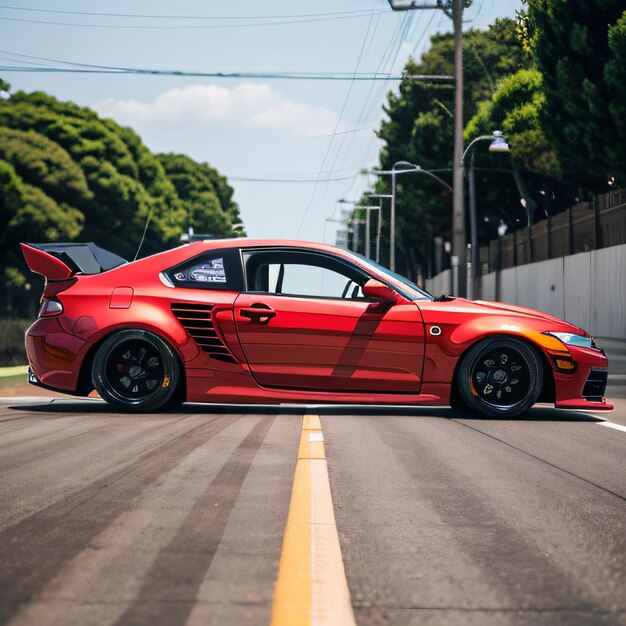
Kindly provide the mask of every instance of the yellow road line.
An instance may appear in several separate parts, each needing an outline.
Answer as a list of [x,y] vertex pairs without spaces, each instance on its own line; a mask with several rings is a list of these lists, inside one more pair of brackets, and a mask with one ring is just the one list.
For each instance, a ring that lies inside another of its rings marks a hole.
[[320,420],[319,415],[304,415],[303,419],[303,423],[302,430],[321,430],[321,424]]
[[[325,460],[325,454],[323,440],[318,439],[321,434],[322,430],[303,430],[301,434],[298,456],[298,460],[311,459]],[[315,435],[319,435],[316,438]]]
[[303,423],[290,505],[274,597],[271,626],[356,626],[342,560],[334,515],[320,420],[317,415],[304,415]]

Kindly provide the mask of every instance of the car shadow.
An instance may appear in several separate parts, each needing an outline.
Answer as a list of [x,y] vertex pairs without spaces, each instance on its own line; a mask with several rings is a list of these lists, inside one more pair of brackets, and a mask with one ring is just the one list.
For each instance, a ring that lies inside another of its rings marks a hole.
[[135,416],[158,415],[221,414],[241,414],[262,415],[273,414],[277,415],[284,414],[302,415],[305,407],[288,407],[277,405],[234,405],[186,403],[170,409],[165,409],[152,413],[132,412],[117,410],[99,399],[60,399],[36,401],[30,400],[23,404],[18,402],[12,403],[6,407],[11,410],[42,413],[71,414],[105,414],[131,417]]
[[536,406],[520,416],[503,418],[486,416],[456,408],[446,407],[424,407],[406,406],[372,405],[363,406],[347,405],[337,406],[333,405],[315,406],[308,405],[307,410],[326,416],[353,416],[357,415],[378,416],[435,417],[453,420],[480,421],[561,422],[601,422],[605,419],[586,411],[565,410],[547,406]]
[[[54,414],[106,414],[132,417],[134,415],[171,415],[208,414],[289,415],[300,416],[306,413],[312,413],[327,417],[338,416],[371,416],[390,417],[394,416],[439,418],[453,420],[488,421],[504,421],[501,417],[489,417],[450,407],[375,405],[290,404],[278,405],[217,404],[187,403],[154,413],[134,413],[116,410],[100,399],[83,399],[67,398],[41,399],[29,398],[23,403],[18,400],[7,405],[9,410]],[[601,422],[605,419],[590,412],[559,409],[549,406],[538,405],[532,408],[523,415],[506,418],[506,421],[533,422]]]

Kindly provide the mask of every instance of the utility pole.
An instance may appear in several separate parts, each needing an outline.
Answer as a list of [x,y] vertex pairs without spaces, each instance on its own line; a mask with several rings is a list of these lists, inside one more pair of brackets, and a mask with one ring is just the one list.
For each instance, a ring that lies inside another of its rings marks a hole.
[[432,9],[440,9],[453,19],[455,48],[454,54],[455,102],[454,131],[453,182],[452,249],[452,272],[457,274],[453,292],[459,296],[465,296],[467,292],[466,236],[464,208],[464,176],[462,159],[463,151],[463,77],[462,54],[462,26],[463,10],[467,0],[438,0],[433,4],[416,4],[416,0],[388,0],[392,9],[398,11]]
[[452,12],[454,27],[455,53],[454,52],[455,102],[454,133],[453,191],[453,215],[452,224],[453,236],[452,241],[453,245],[452,252],[458,258],[456,294],[463,297],[467,294],[466,234],[465,225],[464,198],[464,181],[462,157],[463,153],[463,76],[462,53],[462,17],[464,0],[453,0],[453,8]]

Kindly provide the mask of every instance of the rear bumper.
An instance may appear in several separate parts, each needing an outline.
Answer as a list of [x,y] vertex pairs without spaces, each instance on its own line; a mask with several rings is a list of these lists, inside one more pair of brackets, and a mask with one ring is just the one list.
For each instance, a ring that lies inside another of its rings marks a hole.
[[568,346],[569,351],[576,364],[576,370],[573,374],[554,373],[555,381],[555,404],[556,408],[582,409],[596,411],[609,411],[614,409],[613,405],[606,402],[605,394],[608,372],[608,359],[602,352],[592,349]]
[[75,392],[77,388],[81,362],[88,343],[76,336],[68,333],[62,326],[58,318],[40,318],[26,331],[25,340],[26,348],[29,364],[29,371],[28,382],[52,390],[64,392]]
[[27,382],[32,385],[50,391],[64,393],[73,393],[69,390],[51,386],[40,381],[37,377],[29,366],[27,374]]

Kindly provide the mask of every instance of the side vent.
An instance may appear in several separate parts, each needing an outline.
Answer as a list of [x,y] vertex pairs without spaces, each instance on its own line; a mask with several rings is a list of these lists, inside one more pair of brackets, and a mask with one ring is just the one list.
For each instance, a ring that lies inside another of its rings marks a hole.
[[223,342],[218,335],[215,329],[211,313],[214,305],[210,305],[187,303],[172,303],[171,308],[172,312],[192,339],[199,345],[202,350],[208,353],[211,358],[222,361],[232,363],[236,363],[237,361]]

